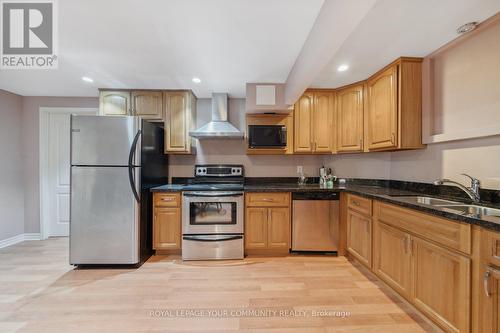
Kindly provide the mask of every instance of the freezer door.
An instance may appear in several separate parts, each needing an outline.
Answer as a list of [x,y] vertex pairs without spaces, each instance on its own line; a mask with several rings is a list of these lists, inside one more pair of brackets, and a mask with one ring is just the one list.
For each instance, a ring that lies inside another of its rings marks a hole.
[[[139,236],[140,208],[131,188],[131,181],[129,177],[129,169],[125,167],[78,167],[72,166],[71,172],[70,251],[70,264],[135,264],[139,262]],[[137,189],[140,188],[139,180],[140,168],[133,168],[133,182]]]
[[137,117],[121,116],[89,116],[73,115],[71,118],[71,164],[79,166],[127,166],[130,162],[134,165],[140,165],[140,141],[141,119]]

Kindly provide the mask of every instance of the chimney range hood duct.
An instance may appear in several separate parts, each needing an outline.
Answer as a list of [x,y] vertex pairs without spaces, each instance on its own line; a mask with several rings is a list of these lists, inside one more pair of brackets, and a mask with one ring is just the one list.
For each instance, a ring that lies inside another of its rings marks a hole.
[[194,131],[189,131],[189,136],[200,139],[241,139],[245,136],[241,131],[228,122],[228,112],[227,103],[228,97],[227,93],[212,93],[212,118],[210,122]]

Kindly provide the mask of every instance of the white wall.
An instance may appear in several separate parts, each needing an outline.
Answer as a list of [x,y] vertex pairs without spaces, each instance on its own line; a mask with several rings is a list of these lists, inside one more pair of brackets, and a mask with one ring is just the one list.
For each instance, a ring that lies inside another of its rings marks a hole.
[[23,153],[24,174],[25,202],[24,210],[25,212],[25,233],[36,233],[40,232],[40,209],[39,186],[39,111],[40,107],[69,107],[98,108],[98,97],[23,97],[22,123],[23,129],[23,145],[22,149]]
[[[244,140],[197,140],[197,153],[195,156],[175,155],[171,155],[169,162],[169,175],[175,177],[193,177],[194,164],[221,163],[225,163],[240,164],[244,165],[246,176],[253,177],[297,177],[296,166],[303,165],[305,174],[311,176],[317,176],[318,170],[323,160],[323,156],[294,155],[290,156],[276,155],[272,156],[268,155],[246,155],[246,148]],[[228,106],[229,109],[228,113],[229,121],[238,128],[243,131],[245,130],[245,99],[229,99]],[[198,99],[197,106],[197,128],[210,121],[211,115],[211,99]]]
[[0,167],[0,241],[24,233],[24,199],[23,176],[23,165],[21,156],[22,148],[22,97],[0,89],[0,154],[1,158]]

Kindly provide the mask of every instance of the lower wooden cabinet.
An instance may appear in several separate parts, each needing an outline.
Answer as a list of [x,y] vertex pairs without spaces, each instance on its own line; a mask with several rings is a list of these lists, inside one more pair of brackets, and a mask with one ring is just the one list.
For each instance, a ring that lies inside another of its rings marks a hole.
[[[460,223],[427,215],[408,209],[375,201],[374,205],[373,238],[373,271],[379,278],[405,298],[446,332],[461,333],[467,333],[471,331],[471,260],[467,253],[470,243],[470,232],[468,244],[462,235]],[[462,241],[448,241],[455,238]],[[433,226],[434,233],[430,232]]]
[[154,221],[154,230],[153,241],[155,250],[159,250],[163,249],[168,250],[176,250],[181,249],[181,222],[180,224],[181,217],[180,208],[158,208],[155,210]]
[[492,231],[481,230],[481,250],[478,281],[481,286],[478,286],[479,296],[479,332],[484,333],[500,333],[500,233]]
[[[291,230],[291,221],[289,201],[290,193],[248,193],[246,196],[245,221],[245,250],[248,252],[273,253],[288,253],[290,248]],[[286,196],[286,200],[273,200],[275,197]],[[262,202],[262,207],[255,207],[258,203],[256,202]]]
[[489,265],[484,265],[481,271],[481,275],[483,279],[483,290],[481,291],[480,314],[480,332],[485,333],[496,333],[500,332],[500,269]]
[[470,285],[471,281],[470,258],[445,249],[430,242],[414,237],[413,239],[412,260],[414,285],[411,299],[414,305],[447,332],[457,332],[464,333],[470,331]]
[[155,193],[153,196],[153,201],[154,205],[153,210],[153,250],[181,250],[181,202],[180,193]]
[[373,221],[373,270],[379,277],[399,293],[405,297],[409,298],[411,294],[411,239],[409,234],[385,224],[377,221]]
[[370,217],[363,215],[351,209],[348,209],[347,214],[347,251],[353,256],[366,266],[371,267],[372,261],[372,253],[371,249],[372,245],[372,222]]
[[268,214],[269,218],[267,222],[268,226],[268,231],[267,244],[268,248],[275,248],[287,250],[290,248],[290,240],[291,234],[290,221],[291,223],[290,214],[290,210],[287,206],[287,208],[268,208]]
[[268,222],[268,208],[263,208],[247,207],[245,210],[246,219],[245,217],[245,249],[263,249],[267,248]]

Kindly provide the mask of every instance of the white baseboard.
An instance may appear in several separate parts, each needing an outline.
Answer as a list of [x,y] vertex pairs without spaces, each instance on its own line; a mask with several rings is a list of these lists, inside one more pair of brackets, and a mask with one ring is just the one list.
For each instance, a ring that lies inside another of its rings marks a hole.
[[40,240],[40,234],[38,233],[23,233],[25,234],[20,234],[6,239],[0,240],[0,249],[9,246],[25,241],[38,240]]

